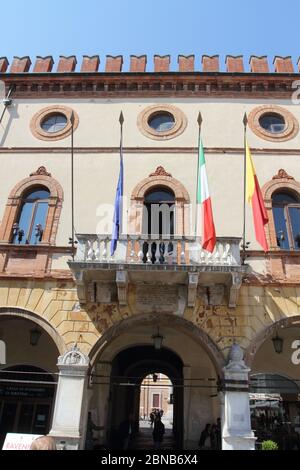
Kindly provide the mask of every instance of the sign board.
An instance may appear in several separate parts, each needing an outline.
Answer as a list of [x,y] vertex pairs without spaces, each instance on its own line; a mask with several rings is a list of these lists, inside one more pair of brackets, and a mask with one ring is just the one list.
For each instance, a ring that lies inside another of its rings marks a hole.
[[7,433],[6,436],[2,450],[29,450],[32,442],[37,438],[42,436],[40,435],[23,434],[11,433]]

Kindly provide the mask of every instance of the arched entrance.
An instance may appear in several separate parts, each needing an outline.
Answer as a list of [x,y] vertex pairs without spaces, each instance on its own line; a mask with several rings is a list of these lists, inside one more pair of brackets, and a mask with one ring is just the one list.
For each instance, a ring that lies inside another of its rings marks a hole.
[[139,411],[141,384],[144,377],[149,374],[153,374],[159,371],[168,376],[172,383],[174,392],[173,432],[174,442],[177,448],[182,448],[183,414],[183,364],[180,358],[173,352],[165,348],[156,351],[152,346],[136,346],[125,350],[119,353],[114,359],[112,364],[111,381],[111,396],[109,414],[108,420],[110,424],[111,435],[109,439],[112,447],[117,441],[119,449],[123,443],[118,442],[118,431],[122,422],[126,420],[131,415],[133,415],[135,432],[139,431]]
[[13,308],[0,310],[0,321],[1,339],[5,345],[5,359],[0,366],[0,439],[2,443],[7,433],[11,432],[33,434],[45,434],[49,432],[51,424],[58,371],[56,366],[58,357],[64,348],[62,340],[57,340],[58,335],[53,328],[43,319],[28,311]]
[[1,449],[7,433],[39,434],[44,435],[49,432],[52,413],[52,407],[55,391],[55,387],[53,375],[38,367],[20,364],[15,366],[2,369],[0,376],[0,447]]
[[[173,434],[177,448],[197,449],[200,435],[206,423],[215,423],[221,414],[218,390],[218,377],[224,364],[224,359],[219,349],[202,330],[183,318],[169,314],[135,315],[120,322],[106,331],[91,352],[90,356],[93,372],[91,397],[89,407],[99,425],[103,425],[105,429],[97,438],[100,444],[110,444],[117,439],[118,426],[132,412],[138,429],[140,386],[145,375],[159,372],[169,376],[174,387],[174,413]],[[154,349],[153,335],[157,332],[157,326],[164,342],[159,350]]]
[[276,441],[282,450],[300,449],[300,320],[298,316],[283,319],[275,323],[255,338],[246,353],[247,361],[251,368],[250,381],[250,402],[252,426],[259,444],[262,440],[271,439]]

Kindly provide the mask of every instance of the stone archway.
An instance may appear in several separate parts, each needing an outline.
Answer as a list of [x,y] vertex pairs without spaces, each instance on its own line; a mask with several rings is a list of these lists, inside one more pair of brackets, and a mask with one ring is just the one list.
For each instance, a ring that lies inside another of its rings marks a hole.
[[256,335],[250,343],[245,352],[245,361],[247,365],[251,368],[256,354],[259,349],[263,344],[266,340],[270,338],[280,331],[282,328],[286,328],[291,327],[294,325],[300,326],[300,315],[290,317],[281,319],[278,321],[273,323]]
[[300,423],[300,404],[298,399],[300,391],[300,315],[282,319],[272,324],[259,333],[251,342],[245,353],[245,360],[251,369],[250,376],[250,394],[251,426],[255,431],[258,443],[266,438],[266,434],[278,444],[280,450],[292,450],[296,444],[300,450],[300,443],[296,443],[293,438]]
[[181,317],[170,314],[165,314],[161,315],[156,313],[151,314],[144,314],[136,315],[126,318],[109,328],[105,332],[94,345],[89,354],[91,364],[93,367],[97,356],[101,356],[104,352],[108,344],[123,333],[133,328],[138,325],[159,325],[161,326],[171,324],[175,328],[181,329],[186,335],[194,339],[197,343],[204,348],[214,365],[218,375],[222,375],[222,369],[226,363],[226,359],[217,345],[209,336],[209,335],[189,321]]
[[31,311],[16,307],[0,307],[0,320],[5,317],[12,318],[14,317],[26,319],[33,322],[37,325],[49,335],[55,344],[61,356],[67,349],[67,347],[62,338],[57,331],[49,322],[39,315]]
[[[106,331],[90,352],[90,359],[93,370],[93,389],[90,404],[90,409],[95,411],[98,421],[106,428],[108,436],[118,428],[117,418],[113,418],[111,414],[115,411],[116,407],[111,404],[115,400],[112,388],[113,379],[119,374],[124,378],[120,381],[125,383],[128,378],[125,370],[115,371],[115,360],[135,348],[140,348],[138,353],[131,355],[127,366],[128,370],[138,371],[138,380],[136,385],[140,384],[145,375],[158,367],[157,371],[166,375],[170,378],[181,380],[181,390],[182,396],[177,398],[178,402],[185,403],[182,407],[178,406],[175,413],[176,417],[176,436],[179,445],[185,448],[192,448],[197,445],[203,422],[215,422],[220,415],[219,387],[218,378],[222,373],[225,360],[221,352],[208,335],[187,320],[171,314],[142,314],[126,318]],[[151,368],[151,361],[155,363],[156,359],[152,336],[157,332],[157,325],[163,338],[161,361]],[[179,358],[182,365],[178,368],[172,369],[172,360],[167,360],[167,352]],[[127,398],[123,395],[117,399],[118,403],[125,406]],[[137,363],[142,362],[147,366],[141,371],[138,367]],[[150,350],[151,355],[147,357]]]
[[58,378],[57,363],[58,357],[65,349],[65,344],[55,329],[44,319],[35,313],[20,308],[0,307],[0,326],[3,332],[3,336],[7,349],[5,364],[1,364],[1,379],[6,379],[1,383],[0,398],[0,442],[8,432],[35,434],[47,434],[51,426],[56,385]]
[[129,233],[136,234],[142,233],[142,229],[143,207],[145,196],[150,190],[161,187],[171,190],[175,197],[175,233],[179,235],[189,235],[190,223],[189,219],[190,217],[190,198],[188,192],[181,182],[176,179],[161,166],[160,166],[146,178],[139,182],[135,187],[132,192],[130,204]]

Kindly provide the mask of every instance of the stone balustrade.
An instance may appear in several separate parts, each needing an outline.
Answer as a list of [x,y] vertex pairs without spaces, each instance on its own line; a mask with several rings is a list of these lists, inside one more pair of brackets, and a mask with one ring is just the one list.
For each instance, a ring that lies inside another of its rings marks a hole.
[[202,249],[201,244],[201,239],[197,237],[179,236],[159,238],[161,237],[150,237],[146,235],[133,235],[121,236],[117,244],[117,249],[112,257],[110,252],[111,242],[111,236],[106,235],[86,234],[77,234],[78,241],[77,252],[75,260],[77,262],[110,263],[168,265],[194,265],[237,266],[241,266],[240,249],[240,238],[218,238],[214,252],[210,253]]

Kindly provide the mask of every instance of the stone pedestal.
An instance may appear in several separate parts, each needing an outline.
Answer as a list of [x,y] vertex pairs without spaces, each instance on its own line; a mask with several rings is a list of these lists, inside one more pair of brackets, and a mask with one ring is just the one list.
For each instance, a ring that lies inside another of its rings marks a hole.
[[88,403],[87,390],[87,374],[89,366],[89,359],[75,345],[72,349],[58,358],[59,378],[56,396],[55,405],[51,430],[49,434],[54,437],[59,448],[67,450],[75,450],[84,448],[87,419],[87,407]]
[[224,369],[225,386],[224,391],[224,397],[222,417],[222,450],[255,450],[255,439],[254,434],[251,429],[248,377],[250,370],[245,364],[243,360],[243,352],[237,344],[234,344],[231,349],[229,357],[229,363]]

